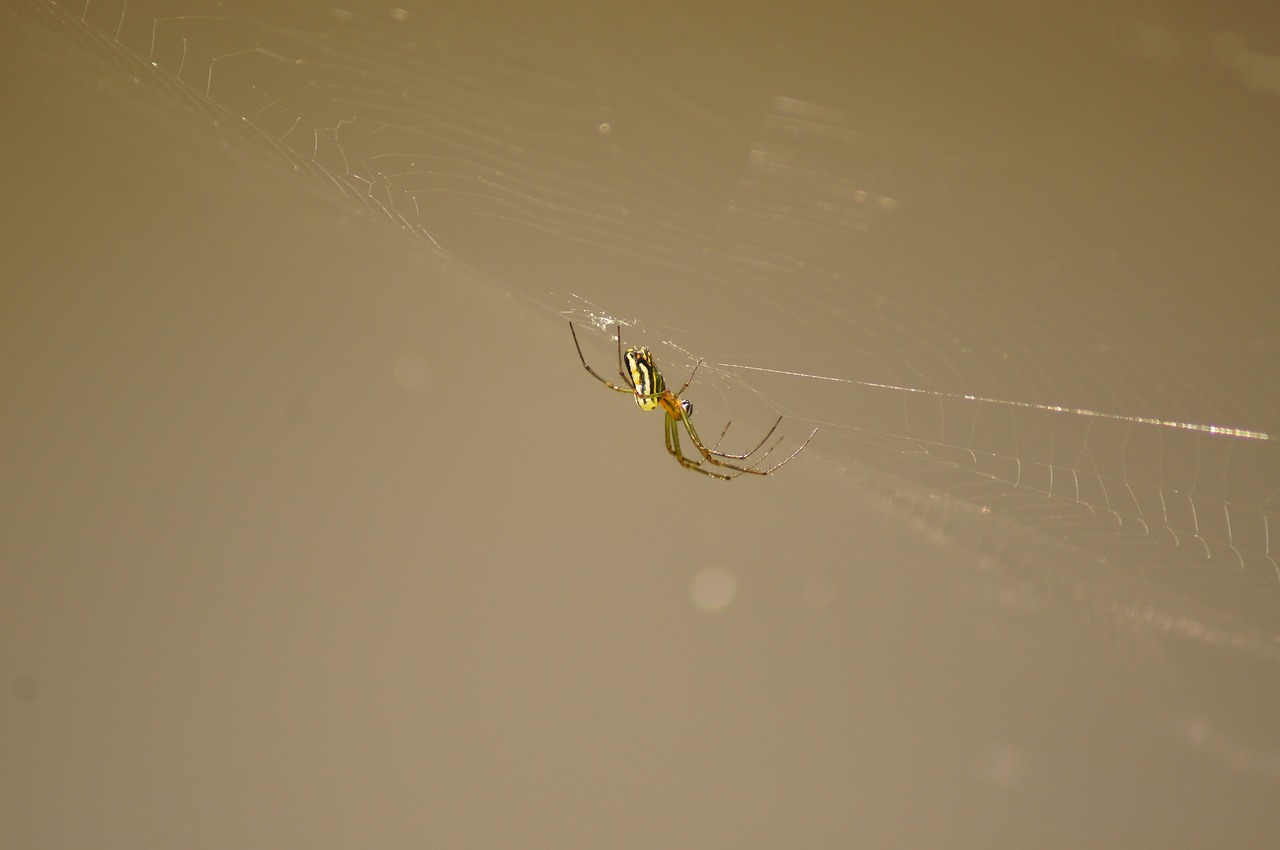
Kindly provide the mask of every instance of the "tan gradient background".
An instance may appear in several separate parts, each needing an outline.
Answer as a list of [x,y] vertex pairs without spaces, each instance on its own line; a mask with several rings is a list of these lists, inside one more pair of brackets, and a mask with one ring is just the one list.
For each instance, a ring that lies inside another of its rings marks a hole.
[[[1062,537],[1076,514],[1018,484],[957,494],[946,476],[916,471],[888,403],[841,393],[820,382],[712,372],[690,390],[710,431],[728,416],[748,435],[784,411],[789,445],[817,424],[815,444],[777,477],[720,484],[683,472],[662,452],[657,417],[598,387],[580,370],[563,317],[613,310],[684,372],[676,350],[848,377],[885,363],[949,390],[1099,408],[1267,430],[1278,424],[1276,342],[1280,28],[1270,7],[1125,4],[1060,11],[1003,4],[746,9],[733,4],[419,8],[357,3],[346,18],[309,4],[169,7],[8,1],[0,11],[4,236],[0,238],[0,847],[1274,847],[1280,771],[1277,586],[1264,552],[1241,562],[1196,556],[1197,540],[1139,537],[1149,556],[1132,567],[1120,532]],[[323,175],[334,163],[263,106],[244,130],[230,110],[245,91],[416,127],[416,89],[384,102],[390,79],[420,80],[475,143],[473,183],[442,181],[409,230]],[[1273,444],[1200,442],[1097,428],[1098,445],[1152,445],[1164,495],[1194,466],[1253,517],[1274,515],[1280,470]],[[284,87],[274,65],[233,64],[229,31],[268,52],[284,34],[306,31],[330,64],[303,65],[314,86]],[[836,214],[794,185],[743,178],[747,150],[822,182],[865,188],[872,203]],[[1025,461],[1071,428],[1025,417],[992,436],[991,457]],[[583,117],[586,139],[612,121],[607,146],[572,145],[562,117]],[[607,335],[586,330],[583,347],[603,372],[614,351]],[[812,125],[776,129],[788,102]],[[864,441],[860,416],[875,421],[889,442]],[[213,67],[240,88],[198,85]],[[682,237],[728,232],[706,251]],[[410,41],[444,60],[407,59]],[[1118,485],[1150,482],[1128,465]],[[504,170],[523,188],[496,193]]]

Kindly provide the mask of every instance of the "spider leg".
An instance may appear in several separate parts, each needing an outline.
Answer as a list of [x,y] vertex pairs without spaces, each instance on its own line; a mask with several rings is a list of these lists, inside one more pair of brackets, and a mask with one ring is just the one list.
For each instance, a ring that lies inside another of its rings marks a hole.
[[744,473],[759,474],[767,474],[767,471],[756,468],[757,463],[750,466],[743,466],[729,462],[714,455],[705,445],[700,438],[689,416],[683,413],[683,408],[679,408],[681,414],[679,423],[673,422],[678,442],[678,425],[682,424],[702,458],[699,463],[707,463],[717,467],[732,470],[737,474],[731,475],[720,475],[716,476],[730,479]]
[[760,441],[748,452],[741,454],[736,454],[718,451],[718,448],[729,428],[731,421],[726,425],[717,441],[707,450],[712,454],[718,457],[729,459],[744,460],[749,458],[757,452],[774,433],[784,417],[780,416]]
[[[767,470],[766,469],[765,474],[772,473],[788,463],[796,457],[800,452],[804,450],[818,432],[816,427],[801,445],[787,457]],[[768,452],[772,452],[779,444],[775,444]]]
[[715,443],[710,448],[711,453],[717,453],[717,450],[727,433],[727,432],[732,422],[731,419],[725,426]]
[[706,358],[699,358],[692,370],[689,377],[679,390],[675,394],[677,397],[682,396],[685,391],[690,385],[698,369],[702,366]]
[[679,432],[679,426],[676,420],[667,414],[664,418],[666,447],[669,453],[685,468],[721,480],[730,480],[738,475],[722,474],[702,467],[702,460],[695,460],[685,457],[680,447]]
[[[690,419],[682,413],[681,418],[691,440],[702,456],[704,462],[719,467],[733,470],[739,474],[769,475],[792,460],[806,447],[816,434],[816,429],[809,436],[793,453],[780,462],[765,469],[759,468],[761,464],[782,440],[772,446],[749,466],[741,466],[722,458],[746,459],[713,451],[704,445]],[[772,435],[778,423],[766,435],[766,440]],[[747,457],[759,449],[759,444]],[[732,474],[729,478],[736,477]]]
[[621,335],[621,325],[619,321],[615,326],[617,345],[617,352],[618,372],[626,385],[631,387],[634,393],[635,388],[633,378],[626,372],[624,362],[623,347]]
[[634,394],[635,392],[633,388],[622,387],[616,386],[596,372],[587,362],[583,354],[572,322],[569,323],[573,339],[583,367],[595,378],[610,389],[617,392]]

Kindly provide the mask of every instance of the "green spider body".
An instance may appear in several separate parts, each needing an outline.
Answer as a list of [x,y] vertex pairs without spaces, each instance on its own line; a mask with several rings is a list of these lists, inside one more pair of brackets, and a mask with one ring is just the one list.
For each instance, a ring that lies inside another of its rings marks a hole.
[[635,400],[640,409],[651,410],[659,407],[659,397],[666,389],[664,378],[654,362],[651,352],[646,348],[627,348],[623,358],[625,370],[629,373],[635,394]]
[[[758,444],[745,454],[731,454],[717,449],[728,430],[728,423],[715,444],[709,448],[702,442],[692,422],[693,404],[682,397],[702,363],[698,361],[688,379],[678,392],[669,391],[649,349],[642,347],[623,350],[619,324],[618,331],[618,357],[619,375],[628,386],[616,386],[599,374],[587,363],[577,339],[574,327],[570,321],[571,332],[584,369],[611,390],[633,395],[636,403],[643,410],[661,409],[664,413],[665,442],[667,450],[683,467],[717,479],[729,480],[745,473],[764,475],[772,473],[798,455],[816,434],[816,429],[797,450],[781,462],[767,469],[758,469],[759,464],[778,446],[777,442],[762,454],[749,466],[736,465],[733,460],[744,461],[752,457],[772,435],[781,421],[781,416]],[[686,457],[681,449],[680,434],[682,426],[699,454],[698,458]],[[703,464],[732,471],[725,474],[704,468]]]
[[656,365],[651,352],[646,348],[628,348],[623,356],[624,369],[629,373],[634,390],[636,403],[643,410],[663,409],[671,416],[677,419],[682,418],[674,408],[674,401],[678,401],[685,417],[691,416],[693,411],[692,403],[673,394],[668,398],[664,377]]

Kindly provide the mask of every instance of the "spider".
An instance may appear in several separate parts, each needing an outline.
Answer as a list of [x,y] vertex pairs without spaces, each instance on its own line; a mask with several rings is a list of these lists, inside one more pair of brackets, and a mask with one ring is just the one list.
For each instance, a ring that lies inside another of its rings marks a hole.
[[[577,339],[573,323],[569,321],[571,333],[583,367],[591,375],[611,390],[633,395],[637,405],[644,410],[661,409],[665,415],[665,435],[666,449],[683,467],[717,479],[730,480],[744,474],[769,475],[796,457],[808,444],[816,433],[816,429],[795,452],[780,462],[763,470],[759,466],[780,443],[781,438],[749,465],[739,465],[731,461],[747,461],[769,440],[782,420],[781,415],[759,442],[745,454],[733,454],[717,450],[731,423],[727,424],[715,444],[709,448],[702,442],[692,421],[693,404],[682,396],[704,360],[699,359],[685,383],[677,392],[669,391],[650,351],[645,347],[623,349],[620,323],[617,328],[619,374],[626,386],[618,386],[605,379],[588,364]],[[680,434],[681,425],[702,457],[698,459],[686,457],[681,449]],[[705,468],[704,464],[731,471],[726,473]]]

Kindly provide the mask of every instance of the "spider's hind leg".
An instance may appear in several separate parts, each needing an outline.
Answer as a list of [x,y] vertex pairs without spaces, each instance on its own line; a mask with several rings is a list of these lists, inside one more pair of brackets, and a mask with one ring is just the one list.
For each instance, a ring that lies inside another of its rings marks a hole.
[[[709,454],[722,458],[729,459],[744,460],[753,456],[772,436],[781,422],[783,417],[780,416],[760,441],[748,452],[741,454],[737,454],[719,451],[719,447],[733,421],[728,422],[716,442],[707,450]],[[777,443],[768,450],[770,451],[777,447]]]

